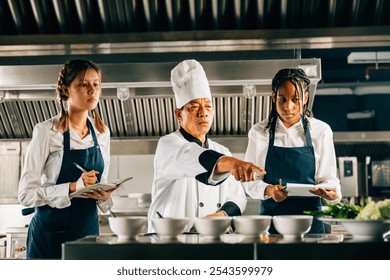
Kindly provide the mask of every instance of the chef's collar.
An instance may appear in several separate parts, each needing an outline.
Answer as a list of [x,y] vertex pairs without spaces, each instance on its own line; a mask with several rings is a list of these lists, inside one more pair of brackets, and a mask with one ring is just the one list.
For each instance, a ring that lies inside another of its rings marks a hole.
[[206,136],[206,140],[204,144],[197,138],[190,134],[181,127],[180,126],[180,131],[185,139],[190,142],[194,142],[198,144],[200,146],[204,148],[209,148],[207,134]]

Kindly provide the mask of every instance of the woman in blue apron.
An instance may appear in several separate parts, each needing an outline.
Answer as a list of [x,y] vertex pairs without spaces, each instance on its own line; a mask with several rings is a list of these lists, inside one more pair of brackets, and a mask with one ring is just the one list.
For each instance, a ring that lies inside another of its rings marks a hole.
[[[69,199],[69,194],[78,190],[94,184],[98,181],[107,181],[109,158],[109,144],[110,136],[108,130],[95,110],[101,94],[101,73],[99,68],[90,61],[77,59],[65,64],[59,75],[57,89],[57,96],[61,109],[60,115],[36,125],[34,129],[33,137],[28,148],[19,187],[18,197],[21,204],[36,210],[29,225],[27,241],[27,258],[32,259],[61,259],[61,243],[82,238],[88,235],[99,235],[97,203],[103,201],[109,202],[111,192],[99,191],[86,194],[84,198],[77,198]],[[88,115],[90,109],[94,113],[93,125]],[[75,164],[82,167],[86,172],[80,171]]]
[[[313,117],[312,113],[307,107],[310,81],[304,71],[300,69],[281,69],[275,76],[272,82],[272,107],[269,118],[255,125],[248,134],[249,139],[245,159],[265,167],[266,173],[263,180],[246,183],[245,187],[246,191],[251,197],[260,199],[259,215],[302,215],[304,211],[321,209],[321,199],[336,202],[341,199],[340,183],[337,175],[336,158],[334,148],[332,131],[327,124]],[[312,192],[316,196],[288,196],[288,192],[283,188],[288,183],[311,184],[316,186]],[[314,218],[310,233],[324,233],[324,228],[322,222]],[[269,233],[277,233],[272,225]]]

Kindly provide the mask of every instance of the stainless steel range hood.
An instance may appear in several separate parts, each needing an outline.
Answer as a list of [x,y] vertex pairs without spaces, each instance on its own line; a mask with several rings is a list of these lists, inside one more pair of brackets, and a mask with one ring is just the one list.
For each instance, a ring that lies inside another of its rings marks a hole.
[[[170,82],[170,71],[178,62],[158,62],[154,63],[130,63],[100,64],[103,74],[103,95],[98,107],[100,113],[109,127],[114,138],[145,137],[157,137],[177,129],[177,123],[174,116],[174,100]],[[270,107],[271,81],[276,72],[282,68],[299,67],[305,70],[312,82],[310,90],[310,107],[313,101],[317,84],[321,79],[321,59],[287,59],[281,60],[210,61],[201,61],[207,74],[212,91],[216,112],[215,119],[210,134],[223,136],[230,135],[246,135],[252,125],[268,116]],[[0,105],[0,139],[23,139],[30,138],[35,124],[57,114],[58,108],[55,99],[55,84],[61,65],[27,65],[23,66],[0,66],[0,90],[4,96],[4,100]],[[128,88],[131,96],[126,100],[118,100],[117,95],[117,88]],[[244,97],[243,92],[243,87],[248,86],[256,86],[256,93],[254,97]]]
[[[321,77],[321,68],[320,59],[294,59],[272,60],[210,61],[201,61],[206,72],[211,86],[240,86],[248,84],[255,85],[270,85],[273,77],[278,70],[282,68],[300,67],[306,71],[314,84],[317,84]],[[132,88],[138,88],[171,87],[170,78],[170,71],[175,67],[178,62],[158,62],[154,63],[125,63],[101,64],[103,75],[103,86],[106,88],[114,88],[122,86],[126,86]],[[18,66],[0,66],[0,90],[54,89],[58,73],[63,65],[28,65]]]

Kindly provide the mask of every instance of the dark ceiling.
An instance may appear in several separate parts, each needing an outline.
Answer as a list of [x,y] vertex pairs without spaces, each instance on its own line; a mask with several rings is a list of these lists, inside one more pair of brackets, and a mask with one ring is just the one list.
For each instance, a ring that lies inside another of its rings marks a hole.
[[72,57],[87,57],[94,60],[98,63],[115,62],[179,61],[190,57],[200,60],[230,60],[296,58],[322,58],[323,83],[386,82],[390,80],[390,70],[371,71],[370,81],[366,81],[365,74],[366,67],[373,64],[347,64],[347,56],[352,51],[390,51],[390,1],[381,0],[198,0],[13,0],[0,1],[0,65],[47,64],[61,63]]

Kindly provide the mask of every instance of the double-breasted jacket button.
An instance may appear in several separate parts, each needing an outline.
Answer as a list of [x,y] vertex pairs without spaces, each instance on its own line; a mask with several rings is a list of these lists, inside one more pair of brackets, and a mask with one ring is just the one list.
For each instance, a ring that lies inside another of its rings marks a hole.
[[202,203],[201,201],[199,204],[200,207],[203,207],[204,205],[203,201]]

